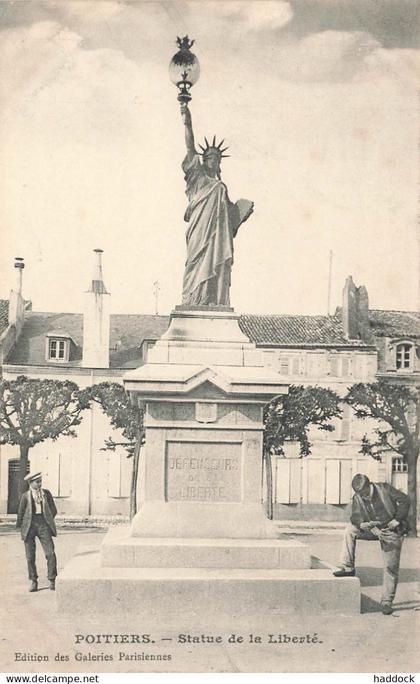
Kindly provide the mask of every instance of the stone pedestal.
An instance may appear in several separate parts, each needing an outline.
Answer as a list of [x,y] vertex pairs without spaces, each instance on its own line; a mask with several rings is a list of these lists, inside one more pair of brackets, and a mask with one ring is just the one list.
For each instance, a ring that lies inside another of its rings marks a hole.
[[[139,472],[141,491],[138,512],[129,528],[109,531],[99,554],[72,561],[57,581],[57,597],[61,609],[99,610],[105,600],[107,610],[135,611],[141,601],[143,615],[149,610],[155,615],[157,604],[163,601],[166,609],[180,612],[196,604],[198,615],[210,607],[227,616],[232,615],[238,600],[245,602],[250,618],[255,611],[296,612],[358,612],[361,603],[358,579],[335,580],[329,571],[311,569],[309,548],[298,541],[278,541],[275,526],[266,518],[262,506],[262,450],[264,405],[275,396],[288,391],[276,372],[263,366],[260,352],[240,330],[237,317],[230,308],[187,309],[178,306],[171,316],[169,329],[151,350],[145,365],[127,373],[123,381],[133,400],[142,404],[145,410],[146,443]],[[114,598],[111,605],[105,595],[111,592]]]
[[238,318],[232,310],[185,310],[181,307],[172,314],[169,328],[151,351],[146,365],[126,374],[123,382],[135,401],[141,402],[145,408],[146,445],[140,480],[144,485],[139,511],[132,522],[132,537],[199,538],[239,538],[258,539],[276,536],[273,527],[264,515],[261,504],[262,478],[262,413],[264,405],[274,396],[287,391],[287,386],[281,382],[277,373],[263,367],[259,352],[238,327]]

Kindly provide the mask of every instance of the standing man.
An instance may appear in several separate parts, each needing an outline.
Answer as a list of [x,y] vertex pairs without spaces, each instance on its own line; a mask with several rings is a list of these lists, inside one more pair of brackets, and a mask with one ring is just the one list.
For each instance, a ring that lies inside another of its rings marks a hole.
[[404,534],[407,530],[407,518],[410,506],[410,501],[408,496],[387,483],[371,483],[368,477],[363,474],[356,474],[352,481],[352,487],[355,493],[352,499],[352,510],[349,525],[345,528],[340,567],[333,574],[337,577],[355,576],[355,560],[356,540],[380,540],[384,564],[381,606],[383,615],[390,615],[393,611],[392,605],[397,589],[401,551]]
[[58,514],[51,492],[42,488],[42,472],[28,474],[24,479],[29,483],[29,489],[22,495],[17,516],[16,528],[21,528],[21,536],[24,542],[28,569],[28,574],[31,581],[29,591],[34,592],[38,590],[38,577],[36,565],[36,545],[35,538],[38,537],[43,549],[47,562],[48,577],[50,590],[55,590],[55,581],[57,574],[57,561],[52,537],[57,535],[54,518]]

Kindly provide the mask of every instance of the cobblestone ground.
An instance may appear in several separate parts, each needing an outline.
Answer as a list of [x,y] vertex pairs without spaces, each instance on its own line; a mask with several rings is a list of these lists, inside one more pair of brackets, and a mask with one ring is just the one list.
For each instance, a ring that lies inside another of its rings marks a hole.
[[[418,639],[416,632],[418,585],[419,540],[408,539],[404,542],[398,592],[393,616],[383,616],[379,610],[382,576],[382,563],[379,543],[358,542],[358,573],[362,587],[362,613],[356,617],[328,616],[293,616],[256,618],[245,623],[234,620],[220,629],[209,605],[199,618],[179,620],[176,615],[168,615],[164,625],[144,616],[139,605],[138,617],[84,615],[76,611],[72,616],[57,613],[54,592],[48,591],[42,550],[38,549],[38,563],[40,592],[29,594],[23,543],[18,534],[8,526],[0,530],[1,583],[0,588],[1,623],[0,648],[0,668],[2,672],[380,672],[415,672],[419,670]],[[59,571],[78,550],[98,549],[106,531],[86,529],[60,529],[56,543]],[[310,544],[312,555],[333,566],[337,558],[341,539],[339,534],[315,534],[305,536],[300,534],[295,538]],[[75,634],[151,634],[155,643],[120,646],[110,644],[76,645]],[[317,635],[317,641],[306,643],[268,643],[268,634],[307,637]],[[222,636],[222,643],[180,643],[180,634]],[[232,643],[227,640],[233,634],[243,636],[243,643]],[[261,643],[250,643],[250,634],[261,636]],[[157,655],[166,659],[155,660]],[[46,657],[39,661],[35,657]]]

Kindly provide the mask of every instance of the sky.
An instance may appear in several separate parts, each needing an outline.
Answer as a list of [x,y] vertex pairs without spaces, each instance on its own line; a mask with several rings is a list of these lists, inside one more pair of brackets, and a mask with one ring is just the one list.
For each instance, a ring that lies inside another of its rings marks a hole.
[[238,313],[326,314],[327,310],[329,255],[332,250],[331,311],[340,303],[345,277],[351,274],[356,284],[368,287],[371,308],[416,310],[419,302],[419,236],[417,228],[419,177],[419,99],[420,54],[417,7],[415,0],[166,0],[137,1],[97,0],[4,0],[0,1],[0,295],[5,298],[14,281],[13,258],[25,257],[24,294],[38,311],[81,311],[93,268],[93,248],[103,248],[104,281],[112,296],[113,313],[155,313],[154,281],[159,281],[158,313],[167,313],[180,302],[185,258],[185,187],[181,166],[186,148],[176,89],[169,79],[168,64],[176,49],[176,36],[190,35],[201,66],[201,77],[192,90],[191,112],[197,142],[215,134],[229,145],[230,158],[223,160],[222,177],[233,201],[242,197],[255,201],[254,213],[237,235],[230,301]]

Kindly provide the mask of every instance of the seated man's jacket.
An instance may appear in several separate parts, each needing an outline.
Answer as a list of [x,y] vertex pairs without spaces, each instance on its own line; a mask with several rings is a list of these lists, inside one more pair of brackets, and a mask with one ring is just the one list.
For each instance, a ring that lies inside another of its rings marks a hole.
[[[405,528],[410,506],[410,501],[409,496],[387,483],[372,483],[373,487],[373,492],[371,498],[371,502],[375,511],[375,519],[380,521],[381,524],[385,525],[393,519],[399,521],[401,528]],[[368,522],[372,520],[372,516],[369,512],[364,500],[359,494],[355,493],[352,499],[351,523],[357,527],[363,522]]]
[[[16,527],[21,529],[21,538],[25,541],[28,535],[32,521],[32,517],[34,513],[34,504],[30,489],[22,495],[17,516]],[[50,529],[52,536],[57,536],[56,526],[54,519],[57,513],[57,511],[53,497],[49,490],[41,489],[43,504],[43,515],[47,524]]]

